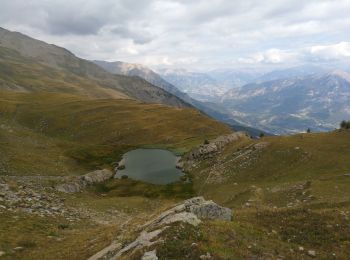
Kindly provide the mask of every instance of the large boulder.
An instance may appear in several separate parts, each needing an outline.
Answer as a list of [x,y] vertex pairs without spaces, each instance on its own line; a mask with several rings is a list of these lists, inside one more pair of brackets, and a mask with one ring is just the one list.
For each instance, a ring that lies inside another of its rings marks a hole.
[[111,170],[104,169],[102,170],[97,170],[86,174],[81,177],[82,181],[83,181],[90,185],[95,183],[99,183],[107,180],[113,177],[113,172],[109,171]]
[[107,169],[102,169],[104,170],[97,170],[78,177],[74,178],[66,183],[60,184],[55,187],[57,191],[68,193],[75,193],[79,192],[84,188],[89,185],[92,185],[98,183],[103,182],[113,177],[114,173],[111,171]]
[[232,210],[228,208],[220,206],[214,202],[210,200],[211,201],[207,201],[202,197],[197,197],[188,200],[184,202],[186,210],[186,211],[190,212],[197,216],[198,218],[202,219],[223,220],[230,221],[232,218]]

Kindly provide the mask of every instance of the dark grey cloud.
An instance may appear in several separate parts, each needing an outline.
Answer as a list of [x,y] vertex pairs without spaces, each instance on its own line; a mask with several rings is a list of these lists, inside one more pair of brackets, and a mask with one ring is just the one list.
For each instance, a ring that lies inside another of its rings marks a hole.
[[153,39],[152,35],[145,31],[138,32],[131,29],[129,29],[127,25],[118,25],[111,30],[111,32],[123,38],[130,39],[132,39],[134,43],[139,44],[144,44],[149,43]]
[[53,17],[47,21],[47,26],[50,33],[62,35],[60,34],[75,34],[80,35],[93,34],[97,34],[104,24],[104,21],[98,18],[89,15],[82,17],[77,16],[73,15],[68,17],[65,16],[61,17]]

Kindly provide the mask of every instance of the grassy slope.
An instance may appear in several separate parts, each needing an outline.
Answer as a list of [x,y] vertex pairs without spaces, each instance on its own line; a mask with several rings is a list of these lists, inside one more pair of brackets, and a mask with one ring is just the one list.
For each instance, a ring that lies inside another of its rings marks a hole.
[[6,48],[0,47],[0,64],[1,68],[0,73],[0,89],[9,90],[37,92],[44,91],[56,92],[81,95],[98,98],[106,98],[110,97],[117,98],[128,98],[126,95],[117,90],[113,89],[103,88],[98,82],[68,71],[47,66],[39,62],[32,58],[22,56],[14,50]]
[[[254,185],[265,189],[276,190],[270,193],[283,193],[288,187],[309,181],[312,189],[317,197],[322,197],[322,200],[345,199],[350,193],[343,193],[343,186],[349,184],[350,178],[342,175],[350,172],[350,133],[349,131],[336,131],[329,133],[302,134],[283,137],[267,137],[257,141],[248,140],[242,141],[229,147],[217,158],[212,161],[206,161],[202,163],[200,168],[193,173],[195,177],[197,190],[202,190],[204,194],[212,197],[220,202],[230,206],[242,206],[242,202],[238,198],[237,192],[243,193],[245,191],[250,194],[250,186]],[[202,187],[209,168],[217,167],[220,163],[221,166],[217,172],[224,181],[216,184],[212,182],[207,183]],[[257,149],[248,155],[237,158],[238,155],[247,151],[243,148],[254,143],[260,143],[265,142],[269,145],[261,150]],[[274,206],[286,206],[287,202],[284,199],[282,204],[278,202],[278,196],[275,196],[277,201],[271,203]],[[266,200],[263,195],[261,199],[263,203],[267,203],[268,199],[273,196],[268,195]],[[220,191],[216,192],[215,187],[220,187]],[[342,198],[336,195],[342,195]]]
[[[192,172],[195,185],[195,191],[206,197],[234,209],[235,220],[231,223],[210,222],[200,227],[199,232],[203,232],[203,236],[198,242],[202,253],[210,252],[217,258],[239,259],[253,257],[278,257],[283,256],[289,259],[304,258],[308,250],[316,250],[318,259],[348,259],[350,250],[350,227],[349,223],[350,201],[350,177],[344,175],[350,172],[350,131],[343,130],[329,133],[303,134],[285,137],[269,137],[254,141],[250,140],[243,140],[228,147],[218,157],[204,161]],[[236,157],[248,150],[244,147],[260,142],[267,142],[268,146],[260,150],[256,149],[247,156]],[[213,178],[207,179],[210,169],[214,169],[215,179],[220,181],[216,184]],[[173,249],[171,255],[179,254],[178,250]],[[189,246],[194,241],[189,241],[185,246]],[[300,245],[305,251],[299,250]]]
[[[2,158],[2,175],[6,169],[13,175],[62,175],[78,173],[85,168],[95,168],[118,160],[123,152],[134,147],[147,146],[157,146],[166,147],[181,153],[204,140],[230,131],[227,127],[212,120],[191,109],[177,109],[155,104],[145,104],[129,100],[114,100],[110,99],[90,100],[79,97],[62,94],[43,93],[39,94],[23,94],[2,92],[0,96],[0,108],[1,120],[0,135]],[[41,163],[33,164],[34,160]]]

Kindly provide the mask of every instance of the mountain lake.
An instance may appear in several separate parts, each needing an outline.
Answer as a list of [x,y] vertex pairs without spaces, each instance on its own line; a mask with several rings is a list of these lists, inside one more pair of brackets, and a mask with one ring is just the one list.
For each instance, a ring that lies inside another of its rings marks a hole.
[[180,159],[171,152],[167,150],[159,149],[137,149],[128,152],[123,155],[123,164],[126,168],[118,170],[115,176],[116,178],[120,178],[125,175],[132,179],[146,182],[154,184],[160,184],[162,185],[180,181],[180,179],[184,174],[181,170],[176,168],[176,164],[178,161]]

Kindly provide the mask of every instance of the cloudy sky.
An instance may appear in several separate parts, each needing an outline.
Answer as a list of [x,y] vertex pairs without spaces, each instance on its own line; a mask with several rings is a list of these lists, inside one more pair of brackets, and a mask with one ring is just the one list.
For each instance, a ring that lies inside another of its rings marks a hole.
[[164,67],[185,68],[192,70],[206,70],[218,68],[263,67],[278,67],[299,65],[307,63],[330,64],[350,64],[350,0],[179,0],[24,0],[0,0],[0,26],[10,30],[16,30],[36,38],[65,47],[79,56],[87,59],[118,60],[141,63],[154,68]]

